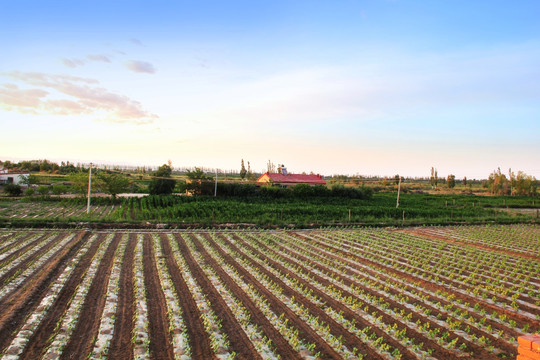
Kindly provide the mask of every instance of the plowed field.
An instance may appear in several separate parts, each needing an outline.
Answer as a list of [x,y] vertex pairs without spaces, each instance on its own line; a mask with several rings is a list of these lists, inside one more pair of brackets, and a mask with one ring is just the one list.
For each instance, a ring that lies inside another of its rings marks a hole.
[[284,231],[253,230],[239,231],[164,231],[0,230],[0,355],[2,359],[302,359],[488,359],[517,357],[517,336],[540,332],[540,229],[535,225],[394,228],[331,229]]

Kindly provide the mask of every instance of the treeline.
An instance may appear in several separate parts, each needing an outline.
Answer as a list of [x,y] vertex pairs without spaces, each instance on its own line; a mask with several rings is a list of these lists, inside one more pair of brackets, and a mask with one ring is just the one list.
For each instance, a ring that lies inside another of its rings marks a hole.
[[529,175],[519,170],[516,176],[513,171],[509,170],[508,177],[500,171],[500,167],[497,170],[492,172],[487,181],[486,186],[491,194],[496,195],[510,195],[533,196],[537,195],[538,182],[535,177]]
[[358,187],[346,187],[342,185],[335,185],[330,188],[322,185],[311,186],[306,184],[298,184],[292,187],[264,186],[257,186],[253,184],[218,182],[216,194],[216,184],[211,181],[202,181],[186,184],[187,190],[196,195],[208,195],[210,196],[215,194],[219,197],[260,197],[273,199],[280,198],[310,198],[317,197],[321,198],[328,197],[334,197],[354,199],[370,199],[374,193],[371,188],[362,186]]
[[8,160],[0,161],[0,164],[3,168],[14,171],[42,172],[51,172],[61,174],[68,174],[81,171],[86,171],[89,169],[80,163],[76,164],[70,163],[69,161],[65,162],[62,161],[60,164],[45,159],[43,160],[38,160],[20,161],[17,163],[12,162]]

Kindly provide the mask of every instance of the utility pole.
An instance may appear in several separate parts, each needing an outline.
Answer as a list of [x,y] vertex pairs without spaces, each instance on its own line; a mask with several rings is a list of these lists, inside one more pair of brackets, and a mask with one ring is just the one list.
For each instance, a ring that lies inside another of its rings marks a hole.
[[86,212],[88,215],[90,210],[91,194],[91,183],[92,165],[94,164],[90,163],[89,170],[88,190],[87,206],[87,210]]
[[215,188],[214,197],[218,196],[217,195],[217,187],[218,175],[218,171],[216,167],[215,172]]
[[401,180],[401,176],[399,176],[398,191],[397,197],[396,208],[399,208],[399,202],[400,190]]

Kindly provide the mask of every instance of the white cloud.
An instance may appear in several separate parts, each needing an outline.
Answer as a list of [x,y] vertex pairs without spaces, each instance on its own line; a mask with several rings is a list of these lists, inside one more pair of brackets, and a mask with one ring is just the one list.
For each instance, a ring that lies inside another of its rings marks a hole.
[[[2,75],[38,88],[23,90],[12,84],[3,84],[4,89],[0,89],[0,105],[8,110],[17,110],[23,112],[33,112],[39,114],[54,114],[58,115],[85,114],[103,115],[105,121],[113,122],[148,123],[154,121],[158,116],[143,109],[142,104],[123,95],[119,95],[97,86],[98,80],[64,75],[54,75],[39,73],[27,73],[15,71]],[[47,97],[51,91],[55,91],[65,98],[51,99]]]
[[154,74],[156,71],[154,67],[151,63],[142,61],[136,61],[132,60],[134,61],[129,61],[125,63],[125,66],[133,72],[142,73]]

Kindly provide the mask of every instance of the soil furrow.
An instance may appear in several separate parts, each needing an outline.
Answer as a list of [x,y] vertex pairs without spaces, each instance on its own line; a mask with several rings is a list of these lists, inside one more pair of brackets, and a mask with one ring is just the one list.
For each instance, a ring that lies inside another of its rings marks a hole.
[[432,239],[439,240],[454,244],[467,246],[489,251],[489,252],[506,254],[507,255],[520,257],[540,261],[540,257],[532,254],[527,254],[514,251],[501,249],[496,247],[492,247],[471,242],[462,241],[439,234],[434,234],[425,230],[413,228],[409,230],[399,230],[399,231],[417,236],[430,238]]
[[[425,288],[435,293],[437,290],[444,291],[450,291],[449,287],[430,282],[421,278],[403,271],[401,271],[391,266],[381,264],[381,263],[359,256],[351,252],[339,249],[323,242],[315,240],[317,244],[323,248],[336,254],[340,253],[344,256],[359,263],[365,264],[370,267],[379,269],[383,273],[389,274],[411,283],[419,283],[421,287]],[[536,321],[532,320],[528,317],[521,315],[519,312],[511,311],[489,303],[479,298],[464,294],[463,292],[452,291],[456,298],[461,299],[465,302],[470,303],[478,303],[485,309],[491,311],[495,311],[499,313],[505,314],[511,319],[515,320],[520,325],[528,323],[532,323],[531,331],[537,331],[540,327],[538,326]]]
[[133,281],[134,255],[137,237],[135,233],[130,233],[129,238],[124,257],[120,275],[119,284],[118,303],[116,315],[116,319],[114,325],[114,331],[109,350],[108,355],[110,359],[124,359],[129,360],[133,359],[133,349],[131,343],[131,333],[134,325],[133,321],[133,317],[135,306],[134,290]]
[[[28,233],[20,235],[17,233],[12,233],[8,236],[1,236],[4,238],[0,240],[3,244],[0,248],[0,255],[1,255],[6,252],[10,249],[17,244],[25,241],[35,233],[31,232],[28,232]],[[13,238],[9,238],[9,236],[18,237],[16,240]],[[46,235],[44,233],[43,235],[38,238],[41,238]],[[3,245],[7,242],[9,242],[9,244],[5,245]]]
[[106,293],[113,262],[114,253],[122,237],[120,233],[116,233],[113,239],[107,249],[95,275],[81,310],[81,314],[70,338],[62,354],[61,359],[86,359],[91,352],[94,345],[94,340],[98,333],[102,314],[106,299]]
[[[290,270],[276,261],[271,257],[257,249],[242,238],[242,243],[251,251],[261,259],[265,259],[272,267],[289,278],[294,278],[304,287],[309,289],[313,294],[324,302],[328,307],[332,308],[338,313],[342,313],[347,320],[354,321],[363,327],[370,326],[371,324],[353,312],[348,308],[300,277]],[[299,294],[305,303],[304,305],[317,310],[317,315],[321,319],[329,324],[332,331],[336,337],[341,335],[346,340],[344,344],[351,349],[354,347],[365,350],[373,350],[365,345],[356,335],[352,334],[342,326],[336,322],[322,310],[314,306],[310,301]],[[385,336],[385,331],[372,326],[371,331],[375,333],[378,337],[383,337],[388,344],[394,348],[397,348],[403,356],[402,359],[414,359],[417,357],[404,346],[398,342]],[[271,254],[272,249],[266,248]],[[372,354],[367,354],[371,358]],[[328,281],[326,285],[330,285]]]
[[18,330],[23,324],[26,318],[33,312],[35,307],[39,304],[46,293],[51,284],[64,270],[69,259],[73,257],[91,234],[87,232],[82,232],[76,236],[63,248],[54,256],[40,268],[33,273],[24,284],[0,301],[0,351],[9,345]]
[[146,289],[148,310],[150,347],[149,348],[152,359],[174,359],[173,350],[168,330],[167,306],[157,271],[156,262],[152,241],[153,241],[148,233],[144,235],[143,250],[144,283]]
[[[206,262],[213,268],[233,294],[238,298],[249,312],[252,320],[261,330],[268,339],[271,339],[276,348],[276,353],[280,355],[282,359],[302,359],[299,355],[283,337],[274,327],[259,308],[255,305],[236,282],[221,268],[217,262],[205,249],[197,239],[194,242],[197,249],[203,256]],[[214,241],[207,232],[203,235],[212,245]]]
[[104,238],[104,235],[96,239],[90,247],[85,255],[79,262],[53,303],[46,316],[41,321],[28,343],[20,357],[22,359],[36,359],[41,357],[49,344],[49,340],[62,316],[69,307],[73,297],[96,252]]
[[184,280],[178,267],[175,262],[169,240],[166,235],[162,233],[160,239],[168,270],[181,306],[183,319],[186,325],[189,342],[193,359],[214,359],[215,356],[211,348],[209,337],[201,320],[201,315],[195,301],[191,295],[189,288]]
[[[39,259],[42,254],[47,252],[51,248],[67,236],[67,233],[62,233],[49,240],[49,241],[33,254],[32,254],[22,261],[18,265],[13,267],[7,271],[4,275],[0,277],[0,284],[4,284],[4,281],[11,278],[15,274],[27,268],[37,259]],[[32,247],[39,244],[40,242],[44,240],[45,235],[27,245],[12,254],[2,261],[3,264],[8,263],[19,256],[23,256],[25,252],[29,250]]]
[[[334,277],[339,278],[345,285],[360,288],[367,293],[375,297],[382,297],[379,293],[372,290],[361,283],[348,278],[328,267],[319,263],[313,263],[314,267],[320,271]],[[503,341],[499,340],[490,334],[474,328],[470,331],[478,337],[483,336],[487,338],[500,349],[505,351],[515,357],[516,353],[516,348]],[[413,312],[413,315],[410,321],[415,322],[419,320],[424,323],[429,322],[431,329],[440,329],[441,334],[448,330],[427,318],[420,313]],[[415,301],[413,301],[408,304],[422,306],[422,308],[429,310],[432,315],[445,322],[449,318],[437,309],[431,306],[426,302],[420,304]],[[491,353],[486,353],[485,349],[463,338],[460,339],[470,348],[476,351],[476,356],[489,356]],[[425,344],[431,344],[438,348],[438,344],[422,335],[413,335],[417,332],[411,334],[412,330],[407,330],[407,336],[415,338]],[[403,305],[386,296],[382,296],[385,302],[390,303],[390,308],[395,308],[404,309]],[[394,322],[401,323],[400,321],[387,314],[382,317],[387,322]],[[341,271],[350,276],[354,276],[354,273],[344,267]],[[280,246],[281,251],[290,254],[292,249]],[[305,260],[311,260],[298,253],[294,253],[295,257]],[[397,290],[390,289],[384,291],[397,295]],[[343,260],[337,257],[329,256],[337,262],[343,262]],[[442,353],[440,354],[434,353],[435,356],[453,357]],[[447,341],[453,340],[457,336],[449,336]],[[342,291],[346,296],[353,295],[344,290]],[[293,245],[299,251],[299,245]],[[321,278],[314,274],[318,280]],[[370,313],[374,310],[370,308]],[[516,331],[515,336],[519,335]],[[442,351],[448,351],[443,348]]]
[[180,250],[185,257],[185,259],[193,276],[207,297],[215,314],[222,320],[222,328],[227,335],[230,343],[229,350],[236,353],[240,359],[261,359],[254,346],[242,329],[236,320],[232,312],[219,293],[213,286],[198,263],[195,260],[184,240],[181,236],[176,237]]
[[[284,304],[269,290],[263,285],[247,270],[237,263],[231,255],[223,251],[220,247],[216,247],[230,265],[235,267],[240,274],[245,280],[250,282],[257,290],[261,294],[268,299],[271,310],[276,314],[284,314],[293,326],[299,330],[299,334],[306,342],[315,344],[314,352],[319,352],[322,359],[334,359],[342,357],[329,345],[303,320]],[[231,250],[243,255],[246,260],[254,267],[267,276],[284,290],[284,294],[289,297],[294,296],[296,301],[300,302],[309,309],[310,313],[313,314],[328,323],[328,316],[297,292],[293,291],[279,279],[245,254],[234,244],[224,237],[220,235],[227,243]],[[382,357],[375,352],[364,343],[360,342],[356,347],[361,350],[362,353],[370,355],[370,359],[381,359]],[[352,335],[345,331],[346,336]],[[234,235],[236,242],[239,239]],[[333,320],[330,321],[337,326]],[[338,325],[342,330],[342,327]]]

